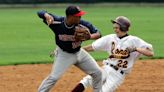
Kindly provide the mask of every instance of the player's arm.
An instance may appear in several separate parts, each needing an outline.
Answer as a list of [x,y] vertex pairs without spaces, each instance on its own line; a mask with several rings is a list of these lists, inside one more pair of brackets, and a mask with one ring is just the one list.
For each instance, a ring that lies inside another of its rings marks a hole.
[[94,40],[100,38],[101,36],[100,32],[98,30],[96,33],[92,33],[91,36],[90,40],[91,39]]
[[130,52],[137,51],[139,53],[149,57],[152,57],[154,54],[152,45],[137,37],[135,37],[134,41],[133,39],[134,43],[134,47],[133,45],[134,48],[130,48]]
[[48,13],[46,12],[48,11],[41,10],[43,11],[38,11],[37,13],[39,17],[43,19],[44,22],[48,25],[53,24],[54,20],[54,17]]
[[88,46],[83,46],[83,49],[87,51],[88,52],[94,51],[93,47],[91,46],[93,45],[86,45]]
[[81,19],[80,24],[81,24],[87,27],[89,30],[91,34],[90,35],[90,39],[93,40],[97,39],[101,37],[101,34],[99,30],[90,23],[86,21],[82,20]]
[[150,57],[154,56],[154,54],[153,50],[152,50],[149,48],[136,48],[136,51],[146,56]]
[[97,28],[96,28],[91,24],[90,23],[89,27],[91,34],[91,38],[89,39],[94,40],[95,40],[101,37],[101,35],[100,30],[99,32]]
[[89,52],[94,51],[107,51],[109,46],[107,41],[109,41],[106,39],[111,39],[109,37],[111,36],[107,37],[109,36],[103,36],[105,37],[101,37],[101,38],[96,40],[91,44],[83,47],[83,49],[84,49]]
[[151,46],[146,46],[148,47],[129,47],[126,49],[130,52],[135,52],[135,51],[146,56],[151,57],[155,54],[154,53],[153,50]]

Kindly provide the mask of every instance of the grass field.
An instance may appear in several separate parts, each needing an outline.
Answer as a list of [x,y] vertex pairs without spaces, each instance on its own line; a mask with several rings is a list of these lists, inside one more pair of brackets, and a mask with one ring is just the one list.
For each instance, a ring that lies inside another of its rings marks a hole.
[[[0,9],[1,14],[0,15],[0,65],[30,63],[48,63],[52,62],[52,60],[49,56],[49,54],[55,47],[54,35],[53,34],[49,28],[37,17],[36,12],[42,8],[17,9],[19,8],[16,9]],[[123,15],[128,17],[132,22],[132,26],[129,33],[133,35],[139,36],[139,37],[152,44],[153,44],[155,53],[155,57],[153,58],[162,58],[164,57],[163,52],[164,54],[163,46],[164,48],[164,38],[163,34],[164,34],[163,28],[164,18],[163,19],[164,13],[164,7],[109,7],[83,7],[81,8],[87,12],[87,14],[82,18],[91,22],[99,29],[100,29],[102,34],[104,35],[113,33],[112,28],[112,24],[110,23],[110,19],[114,19],[116,16]],[[64,14],[65,8],[43,8],[46,10],[54,14],[64,16]],[[94,53],[90,53],[97,59],[101,59],[106,57],[107,55],[106,53],[98,52]],[[85,45],[91,43],[91,41],[87,41],[82,44]]]

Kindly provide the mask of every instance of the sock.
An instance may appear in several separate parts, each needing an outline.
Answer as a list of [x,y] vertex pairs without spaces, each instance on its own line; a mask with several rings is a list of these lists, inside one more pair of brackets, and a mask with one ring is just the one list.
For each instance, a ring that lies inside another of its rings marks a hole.
[[72,91],[73,92],[83,92],[85,88],[84,87],[82,83],[80,83],[77,85],[76,86]]

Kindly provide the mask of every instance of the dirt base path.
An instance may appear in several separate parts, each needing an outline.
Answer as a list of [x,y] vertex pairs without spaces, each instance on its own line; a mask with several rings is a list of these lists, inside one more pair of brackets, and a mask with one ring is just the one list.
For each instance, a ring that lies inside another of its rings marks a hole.
[[[52,65],[53,64],[36,64],[32,65],[27,65],[7,66],[0,66],[0,92],[37,92],[37,89],[41,82],[49,73],[51,69]],[[123,84],[118,88],[116,92],[164,92],[164,60],[160,59],[162,60],[140,60],[140,62],[136,62],[136,63],[132,71],[126,78]],[[71,90],[79,81],[85,74],[74,66],[72,66],[62,77],[57,83],[53,89],[52,90],[54,91],[51,92],[71,92]],[[84,92],[92,92],[91,89],[86,89],[88,90]],[[101,62],[98,63],[101,65]]]

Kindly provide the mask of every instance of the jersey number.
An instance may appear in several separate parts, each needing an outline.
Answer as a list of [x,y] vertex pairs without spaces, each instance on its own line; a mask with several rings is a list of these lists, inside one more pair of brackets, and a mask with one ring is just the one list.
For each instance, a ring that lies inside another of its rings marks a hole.
[[128,61],[119,60],[117,65],[118,67],[127,68]]

